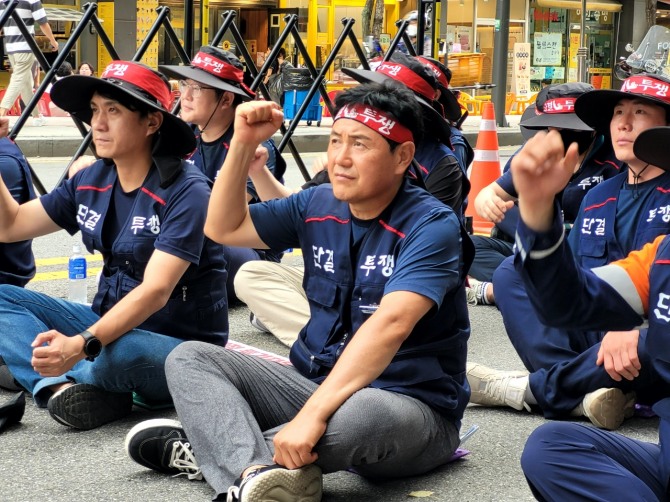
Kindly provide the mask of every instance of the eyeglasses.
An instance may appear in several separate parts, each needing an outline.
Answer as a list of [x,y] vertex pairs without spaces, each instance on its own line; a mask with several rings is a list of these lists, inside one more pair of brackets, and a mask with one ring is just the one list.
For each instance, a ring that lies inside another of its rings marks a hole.
[[186,89],[189,89],[193,98],[198,98],[201,94],[201,90],[213,90],[216,88],[210,87],[205,87],[198,84],[190,84],[183,80],[179,80],[178,85],[179,83],[179,89],[182,94],[185,93]]

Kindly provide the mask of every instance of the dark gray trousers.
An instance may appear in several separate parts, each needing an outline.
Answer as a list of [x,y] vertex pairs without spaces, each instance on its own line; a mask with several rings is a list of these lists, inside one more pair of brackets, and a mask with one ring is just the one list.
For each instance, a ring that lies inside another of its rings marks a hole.
[[[295,416],[318,386],[293,368],[202,342],[184,342],[169,355],[166,365],[168,384],[181,422],[206,480],[218,494],[226,491],[247,467],[258,464],[262,465],[273,464],[273,436]],[[352,468],[362,475],[374,477],[395,477],[422,474],[447,462],[459,444],[458,430],[453,424],[419,400],[389,391],[365,388],[352,395],[329,420],[326,432],[314,449],[318,456],[316,464],[326,473]]]

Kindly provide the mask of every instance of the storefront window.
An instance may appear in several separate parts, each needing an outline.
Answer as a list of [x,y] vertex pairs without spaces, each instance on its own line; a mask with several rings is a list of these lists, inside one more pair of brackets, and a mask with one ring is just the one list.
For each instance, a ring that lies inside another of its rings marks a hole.
[[[579,10],[542,7],[532,7],[531,12],[530,27],[532,72],[531,77],[533,86],[539,89],[541,83],[577,82],[578,77],[578,66],[577,53],[581,43],[581,19]],[[588,73],[588,81],[597,88],[611,88],[612,68],[614,61],[614,28],[618,13],[605,11],[587,11],[585,20]]]

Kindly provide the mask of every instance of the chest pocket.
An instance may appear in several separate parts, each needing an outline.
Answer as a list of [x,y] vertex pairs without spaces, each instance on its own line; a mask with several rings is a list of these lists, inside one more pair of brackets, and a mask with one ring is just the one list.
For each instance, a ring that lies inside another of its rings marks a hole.
[[590,268],[607,264],[607,242],[603,239],[598,239],[582,238],[580,245],[580,251],[582,266]]
[[307,348],[312,354],[317,354],[321,353],[338,338],[341,327],[339,311],[338,285],[334,282],[329,280],[315,280],[313,278],[307,283],[306,293],[310,303],[311,317],[309,326],[310,336],[304,340]]

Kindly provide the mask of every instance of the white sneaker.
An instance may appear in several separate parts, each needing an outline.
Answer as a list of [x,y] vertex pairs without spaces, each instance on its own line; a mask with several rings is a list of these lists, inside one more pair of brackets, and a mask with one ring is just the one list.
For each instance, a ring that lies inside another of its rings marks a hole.
[[38,117],[33,117],[32,122],[32,126],[36,127],[40,127],[46,125],[46,120],[44,116],[40,114]]
[[469,286],[466,286],[466,296],[467,304],[471,306],[482,305],[486,305],[490,304],[486,301],[486,290],[489,282],[485,282],[479,281],[471,277],[468,277]]
[[500,371],[475,363],[467,363],[466,370],[467,379],[471,389],[470,403],[486,406],[508,406],[518,410],[525,409],[530,412],[530,407],[524,400],[525,392],[528,386],[528,373],[524,371]]
[[620,389],[614,388],[602,388],[586,395],[581,403],[571,414],[571,416],[584,416],[590,420],[592,424],[599,428],[610,430],[614,430],[620,427],[624,420],[633,416],[635,401],[635,393],[624,394]]

